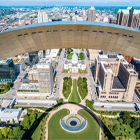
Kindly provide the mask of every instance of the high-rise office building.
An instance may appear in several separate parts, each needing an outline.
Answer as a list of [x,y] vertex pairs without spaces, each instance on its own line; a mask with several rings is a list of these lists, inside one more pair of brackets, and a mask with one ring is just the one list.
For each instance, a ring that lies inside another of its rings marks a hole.
[[53,71],[51,59],[46,58],[42,58],[36,66],[37,66],[38,74],[38,76],[39,90],[41,94],[51,94],[53,90]]
[[129,63],[125,60],[123,56],[119,55],[99,55],[95,60],[95,70],[94,77],[95,75],[95,80],[98,86],[97,87],[97,95],[98,93],[99,100],[119,100],[132,101],[133,99],[134,91],[137,79],[138,74],[136,72]]
[[42,8],[41,8],[38,13],[38,23],[47,22],[48,22],[48,16],[46,12],[46,9]]
[[95,21],[96,19],[95,12],[95,8],[94,7],[90,7],[88,10],[88,14],[87,19],[89,21]]
[[1,61],[0,62],[0,83],[3,84],[1,83],[5,84],[9,82],[14,82],[14,81],[16,77],[15,78],[15,73],[13,61],[13,60],[9,58]]
[[34,51],[36,52],[30,52],[29,55],[29,62],[31,66],[38,63],[39,59],[38,55],[38,51]]
[[133,9],[133,7],[129,7],[126,9],[119,9],[117,16],[117,24],[119,25],[126,26],[134,28],[139,29],[139,24],[140,14],[140,10]]

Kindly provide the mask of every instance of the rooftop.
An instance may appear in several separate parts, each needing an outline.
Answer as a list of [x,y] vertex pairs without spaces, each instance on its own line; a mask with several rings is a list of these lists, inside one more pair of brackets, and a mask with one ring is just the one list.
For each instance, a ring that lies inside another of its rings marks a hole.
[[21,65],[28,57],[20,57],[22,58],[14,57],[16,58],[11,58],[13,59],[13,63],[17,65]]
[[106,73],[113,73],[113,72],[109,64],[107,63],[109,62],[101,61],[101,64],[103,68]]
[[46,22],[33,24],[24,26],[22,26],[8,30],[1,32],[0,34],[2,33],[11,31],[20,29],[24,29],[32,27],[44,26],[51,25],[74,25],[72,24],[77,25],[93,25],[102,26],[111,27],[115,27],[121,29],[126,29],[132,31],[140,32],[140,30],[131,28],[126,26],[123,26],[115,24],[106,23],[100,22],[86,21],[76,21],[76,23],[73,21],[58,21],[54,22],[50,21],[52,22]]
[[75,54],[73,54],[72,57],[72,59],[76,59],[74,58],[78,59],[78,56]]
[[31,83],[29,84],[22,84],[21,87],[17,90],[39,90],[39,84],[37,83]]
[[20,108],[16,109],[7,109],[3,110],[0,114],[0,118],[17,118],[19,114],[19,113],[22,109],[23,108]]

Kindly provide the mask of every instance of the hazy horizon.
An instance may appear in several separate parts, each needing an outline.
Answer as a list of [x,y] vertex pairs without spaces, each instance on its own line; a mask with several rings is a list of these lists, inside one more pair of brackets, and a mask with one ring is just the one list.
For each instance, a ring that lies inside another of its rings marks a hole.
[[140,6],[140,0],[105,0],[101,2],[100,0],[76,0],[78,1],[73,0],[69,1],[70,0],[5,0],[7,1],[3,0],[0,0],[0,6],[92,6],[90,5],[95,6]]

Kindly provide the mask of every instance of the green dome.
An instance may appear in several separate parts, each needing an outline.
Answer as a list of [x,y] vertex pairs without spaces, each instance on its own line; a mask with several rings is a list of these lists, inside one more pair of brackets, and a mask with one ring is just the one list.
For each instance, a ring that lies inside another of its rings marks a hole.
[[76,54],[74,54],[73,53],[72,58],[76,59],[74,58],[78,58]]

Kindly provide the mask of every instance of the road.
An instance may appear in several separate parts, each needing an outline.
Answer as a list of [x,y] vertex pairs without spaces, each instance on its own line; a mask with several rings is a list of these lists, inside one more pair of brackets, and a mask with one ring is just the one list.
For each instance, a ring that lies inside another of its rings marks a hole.
[[113,106],[101,108],[101,106],[95,106],[94,104],[94,108],[98,110],[103,110],[116,111],[114,110],[119,111],[135,111],[137,110],[133,107],[114,107],[116,106],[111,107]]
[[57,85],[55,99],[59,99],[59,94],[60,96],[59,92],[62,90],[60,90],[62,79],[63,75],[62,77],[62,70],[64,62],[64,59],[65,49],[62,49],[58,62],[58,65],[56,69],[57,73],[56,77],[57,77],[56,81],[56,85]]

